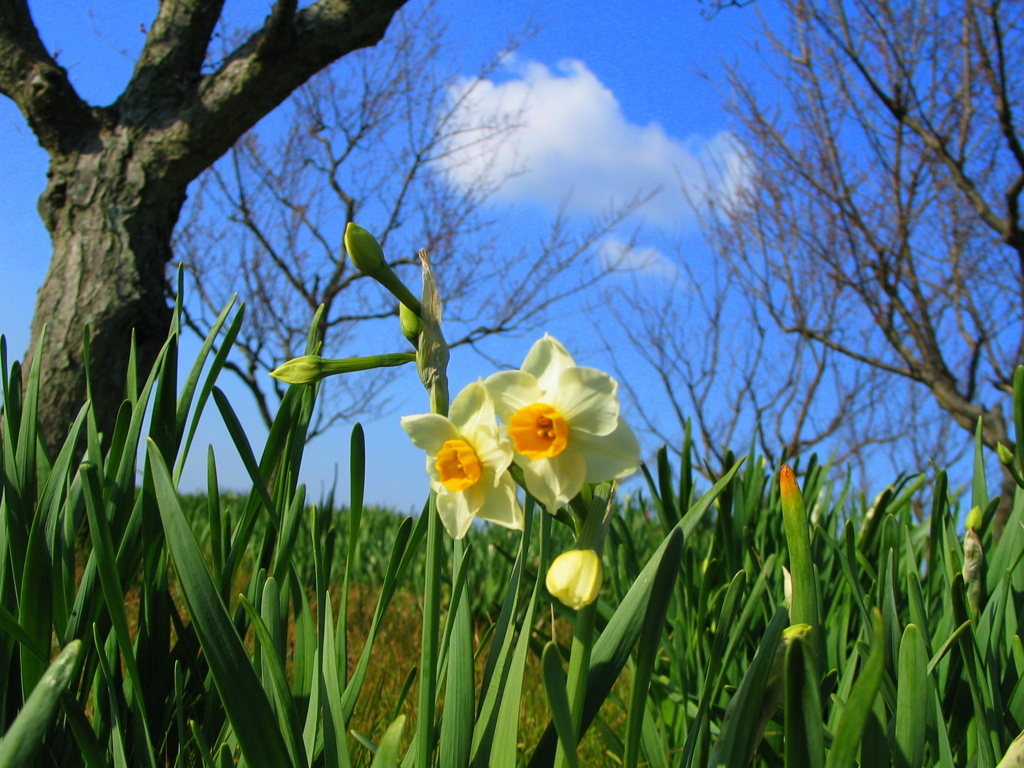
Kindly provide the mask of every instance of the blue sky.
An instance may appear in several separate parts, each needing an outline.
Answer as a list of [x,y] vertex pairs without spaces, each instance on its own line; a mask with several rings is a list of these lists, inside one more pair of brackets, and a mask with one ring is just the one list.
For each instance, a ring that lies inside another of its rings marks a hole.
[[[732,61],[753,56],[739,39],[751,36],[758,15],[773,12],[772,0],[759,0],[758,8],[730,9],[709,20],[697,0],[655,1],[636,6],[563,0],[539,5],[533,15],[544,25],[477,94],[484,106],[527,104],[528,123],[518,136],[518,155],[529,171],[504,187],[495,203],[527,207],[542,217],[551,216],[570,190],[574,215],[587,216],[642,189],[663,188],[644,213],[652,225],[694,240],[693,260],[705,259],[679,191],[679,179],[696,178],[700,161],[727,153],[727,122],[715,81],[723,58]],[[46,157],[11,102],[0,99],[0,216],[6,236],[0,240],[0,265],[5,281],[5,300],[0,303],[0,327],[12,356],[19,358],[26,348],[35,294],[44,277],[49,255],[49,240],[34,208],[45,183]],[[153,5],[48,0],[29,3],[45,44],[58,55],[82,96],[92,103],[109,104],[124,87]],[[370,448],[367,499],[407,510],[419,506],[426,490],[421,458],[397,425],[400,413],[422,411],[425,405],[410,371],[408,384],[395,391],[400,411],[364,423]],[[467,75],[502,47],[509,34],[521,28],[532,15],[528,4],[439,0],[436,11],[447,19]],[[344,427],[314,441],[304,476],[314,500],[332,481],[336,462],[343,492],[348,436]],[[606,368],[598,341],[579,320],[563,320],[551,328],[583,364]],[[212,411],[204,421],[203,441],[215,443],[220,476],[225,485],[242,488],[244,479]],[[238,24],[259,23],[271,3],[229,2],[225,13]],[[491,372],[475,359],[452,362],[452,390]],[[203,486],[205,453],[199,446],[184,480],[186,488]],[[533,339],[509,341],[504,351],[517,363]],[[258,444],[262,437],[255,428],[250,438]],[[658,446],[644,443],[647,456]]]

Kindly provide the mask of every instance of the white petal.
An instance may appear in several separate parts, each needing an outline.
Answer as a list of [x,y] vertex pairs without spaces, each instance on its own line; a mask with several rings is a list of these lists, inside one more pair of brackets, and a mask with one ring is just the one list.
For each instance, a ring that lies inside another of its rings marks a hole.
[[566,450],[556,457],[534,460],[522,459],[521,463],[527,488],[531,494],[541,502],[552,514],[559,508],[565,505],[580,491],[586,475],[586,464],[583,456],[576,451]]
[[497,415],[506,422],[518,410],[533,403],[542,402],[543,392],[533,375],[522,371],[503,371],[491,375],[485,380],[485,384],[490,392]]
[[464,491],[452,491],[442,486],[438,492],[436,502],[438,515],[448,534],[455,539],[462,539],[471,527],[474,517],[474,501],[478,510],[484,496],[479,490],[479,484]]
[[620,407],[617,397],[617,382],[605,373],[592,368],[575,367],[563,371],[558,382],[557,395],[550,404],[559,411],[573,430],[579,430],[594,435],[605,435],[611,433],[616,427],[619,420]]
[[520,369],[536,377],[542,390],[549,392],[555,388],[559,376],[565,369],[575,366],[574,360],[562,344],[549,334],[545,334],[542,338],[533,344]]
[[499,477],[497,485],[484,491],[485,495],[483,505],[477,514],[478,518],[486,520],[510,529],[519,530],[524,529],[524,522],[523,513],[516,497],[517,486],[509,474],[505,472]]
[[429,456],[435,456],[446,440],[457,439],[461,436],[459,431],[451,421],[445,417],[438,414],[421,414],[401,417],[400,422],[416,447],[426,451]]
[[489,392],[481,379],[466,386],[453,401],[449,409],[449,419],[464,433],[473,426],[480,423],[494,423],[495,419],[494,407]]
[[497,439],[497,430],[495,426],[493,433],[485,437],[482,427],[470,438],[470,442],[486,472],[497,478],[504,474],[513,461],[514,453],[511,441],[506,437],[502,440]]
[[637,469],[640,461],[638,440],[632,430],[624,420],[620,419],[616,428],[611,434],[600,436],[588,435],[584,433],[573,434],[572,445],[573,449],[580,452],[586,462],[586,481],[594,483],[607,481],[628,475]]
[[425,468],[428,475],[433,483],[442,487],[440,481],[440,474],[436,467],[436,453],[428,453],[426,457]]

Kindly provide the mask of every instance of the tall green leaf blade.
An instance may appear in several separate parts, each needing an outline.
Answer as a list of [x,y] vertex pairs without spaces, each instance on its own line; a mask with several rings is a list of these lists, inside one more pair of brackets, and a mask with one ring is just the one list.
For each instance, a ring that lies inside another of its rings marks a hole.
[[[495,623],[480,690],[480,702],[473,734],[471,764],[475,766],[486,766],[491,754],[494,736],[504,698],[511,697],[518,699],[521,694],[522,680],[514,681],[509,679],[515,666],[515,653],[513,649],[515,630],[515,619],[519,603],[519,591],[522,584],[524,565],[532,528],[533,506],[529,504],[524,516],[524,530],[520,536],[519,547],[497,621]],[[535,588],[540,583],[535,580]]]
[[291,764],[298,766],[306,764],[306,756],[302,746],[301,727],[289,690],[284,668],[277,652],[272,632],[253,604],[242,594],[240,601],[252,625],[256,639],[263,649],[262,661],[270,679],[270,684],[274,694],[280,727],[285,739],[285,743],[291,756]]
[[785,665],[785,768],[821,768],[824,764],[824,728],[821,718],[821,702],[813,654],[805,637],[797,637],[792,640],[786,650]]
[[155,768],[154,745],[148,729],[148,719],[146,715],[144,691],[138,667],[124,603],[125,592],[117,568],[117,559],[108,523],[104,513],[98,475],[98,468],[90,463],[83,463],[80,470],[83,486],[90,531],[92,538],[102,593],[107,606],[107,615],[111,620],[121,657],[131,682],[132,692],[130,703],[136,716],[133,721],[134,726],[142,731],[137,737],[135,759]]
[[[768,693],[773,672],[781,676],[784,667],[777,662],[785,659],[780,655],[783,631],[789,621],[788,610],[781,606],[775,613],[760,641],[755,656],[727,708],[709,763],[711,767],[743,768],[750,764],[763,735],[763,724],[772,716],[780,701]],[[768,698],[774,698],[774,706],[768,703]]]
[[77,675],[79,658],[82,651],[82,641],[76,640],[68,644],[49,667],[26,700],[23,707],[0,741],[0,768],[26,768],[32,765],[34,757],[42,746],[44,738],[53,723],[60,705],[60,697]]
[[854,684],[850,696],[840,716],[826,764],[826,768],[853,768],[862,736],[881,684],[885,669],[886,641],[881,614],[876,607],[873,611],[871,650]]
[[577,740],[566,687],[566,677],[557,645],[549,641],[543,650],[541,664],[544,687],[552,713],[552,720],[568,764],[574,768],[578,765],[577,752]]
[[[442,764],[456,768],[468,765],[473,743],[474,709],[475,695],[472,638],[473,630],[469,599],[464,585],[457,596],[453,594],[449,617],[453,624],[447,647],[448,666],[444,708],[441,726],[439,756]],[[468,574],[466,556],[468,550],[464,545],[464,540],[453,540],[453,562],[457,570],[453,577],[454,582],[464,584]]]
[[244,647],[235,630],[208,571],[196,539],[183,513],[167,467],[155,444],[150,439],[147,443],[147,453],[155,484],[156,497],[168,547],[177,572],[182,592],[226,713],[247,762],[253,768],[277,768],[289,764],[289,755],[268,700]]
[[[175,469],[175,482],[179,480],[206,403],[214,387],[215,381],[226,363],[228,354],[233,347],[234,341],[240,331],[244,314],[244,304],[242,304],[227,331],[208,372],[196,404]],[[216,334],[211,330],[210,338]],[[193,398],[190,393],[189,399]]]
[[[504,692],[501,696],[490,747],[474,756],[474,768],[515,768],[517,761],[516,749],[523,684],[535,608],[542,586],[542,580],[535,579],[532,593],[521,623]],[[540,517],[540,562],[548,562],[550,558],[550,534],[552,517],[543,513]],[[521,543],[521,553],[525,555],[529,530],[534,518],[534,505],[531,499],[526,503],[524,539]]]
[[927,671],[928,654],[920,629],[914,624],[908,624],[904,631],[899,649],[895,730],[894,768],[915,768],[923,764],[930,692]]
[[646,706],[650,681],[659,652],[667,613],[679,571],[680,559],[665,560],[665,567],[659,570],[643,621],[642,629],[638,643],[627,718],[624,760],[625,768],[636,768],[639,760],[641,738],[648,715]]
[[401,739],[406,719],[404,715],[399,715],[390,725],[379,743],[370,768],[397,768],[401,744]]

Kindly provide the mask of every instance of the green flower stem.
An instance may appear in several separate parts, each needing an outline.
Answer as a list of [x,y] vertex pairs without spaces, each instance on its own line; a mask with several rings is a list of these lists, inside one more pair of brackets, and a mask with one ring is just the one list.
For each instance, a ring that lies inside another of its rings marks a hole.
[[442,528],[436,509],[436,494],[432,491],[429,498],[426,540],[426,558],[424,579],[423,612],[421,643],[421,659],[418,685],[417,729],[415,739],[415,767],[428,768],[432,765],[432,757],[435,711],[437,695],[437,664],[439,656],[439,645],[442,547]]
[[[578,746],[580,726],[586,699],[586,692],[589,675],[591,654],[595,638],[595,622],[597,610],[597,599],[577,611],[571,648],[569,668],[566,683],[574,731]],[[600,556],[602,551],[604,538],[613,508],[611,503],[612,485],[607,483],[598,486],[594,489],[586,519],[583,521],[577,541],[577,547],[592,549]],[[555,768],[566,768],[570,761],[560,742],[556,751]]]
[[[573,725],[573,731],[577,736],[578,745],[579,733],[586,696],[587,683],[589,675],[591,654],[594,640],[594,630],[597,606],[597,600],[577,611],[573,637],[566,685]],[[565,768],[571,764],[560,741],[556,753],[555,768]]]
[[593,493],[586,516],[581,524],[577,538],[577,548],[584,549],[592,549],[600,555],[602,553],[604,540],[613,510],[611,502],[613,487],[611,483],[604,483],[593,488]]
[[[432,758],[437,692],[437,665],[440,655],[439,643],[440,621],[441,584],[443,557],[443,530],[436,507],[436,493],[431,491],[427,510],[426,557],[424,578],[423,613],[421,644],[421,658],[418,689],[417,728],[414,747],[415,760],[413,764],[419,768],[429,768],[433,763]],[[436,380],[429,383],[424,381],[428,388],[431,404],[431,412],[447,416],[449,407],[447,386],[439,386]],[[444,370],[442,366],[440,379],[444,379]]]
[[305,355],[289,360],[270,373],[273,377],[290,384],[307,384],[317,382],[329,376],[388,367],[394,367],[417,361],[414,353],[389,353],[379,355],[341,359],[328,359],[315,355]]

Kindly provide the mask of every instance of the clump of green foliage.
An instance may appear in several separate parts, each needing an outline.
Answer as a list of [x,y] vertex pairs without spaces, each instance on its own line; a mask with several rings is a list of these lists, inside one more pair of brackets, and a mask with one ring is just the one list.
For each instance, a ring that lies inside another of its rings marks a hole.
[[[292,385],[265,443],[257,453],[216,382],[242,318],[225,309],[189,370],[179,379],[177,320],[154,368],[145,381],[130,373],[117,425],[104,441],[87,402],[53,461],[40,450],[36,427],[38,369],[23,373],[0,342],[3,387],[0,534],[0,766],[396,766],[457,765],[492,766],[575,764],[579,734],[567,733],[563,663],[569,655],[565,607],[550,599],[540,577],[561,547],[550,518],[527,504],[525,532],[472,531],[465,549],[439,549],[434,570],[423,568],[427,518],[366,512],[361,499],[365,466],[361,428],[352,431],[349,503],[311,505],[297,479],[317,384]],[[647,473],[648,491],[621,499],[609,531],[581,727],[601,734],[606,762],[628,766],[973,766],[991,768],[1016,758],[1023,722],[1024,490],[997,541],[979,446],[972,485],[963,499],[950,493],[946,474],[902,476],[870,497],[835,479],[836,469],[810,459],[794,468],[803,489],[782,497],[777,471],[752,454],[727,464],[709,484],[694,471],[688,435],[675,468],[664,449]],[[437,707],[425,723],[411,694],[423,672],[411,664],[382,705],[374,664],[388,662],[382,628],[412,644],[422,624],[398,596],[432,589],[440,594],[435,643]],[[201,413],[213,401],[253,482],[250,492],[226,503],[219,492],[215,456],[208,454],[208,494],[197,502],[176,489]],[[543,734],[524,743],[519,708],[535,674],[543,678],[551,719]],[[350,627],[350,601],[371,594],[373,607],[359,628]],[[1014,391],[1018,444],[1024,439],[1024,368]],[[360,732],[354,713],[371,701],[384,713]],[[977,509],[966,533],[957,526],[965,507]],[[794,601],[790,609],[783,566],[788,564]]]

